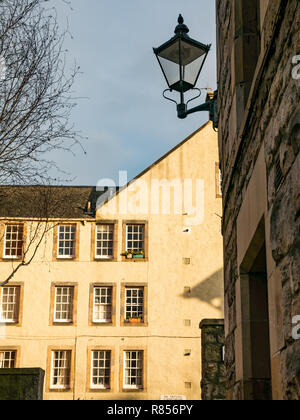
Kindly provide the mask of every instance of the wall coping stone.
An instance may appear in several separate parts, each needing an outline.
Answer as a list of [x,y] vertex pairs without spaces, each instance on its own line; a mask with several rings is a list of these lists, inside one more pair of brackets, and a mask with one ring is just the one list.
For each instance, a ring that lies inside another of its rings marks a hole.
[[4,368],[0,369],[0,376],[3,375],[14,375],[18,374],[18,376],[23,375],[36,375],[44,372],[44,370],[40,368]]
[[224,319],[204,319],[200,322],[199,327],[201,329],[205,327],[212,326],[224,326]]

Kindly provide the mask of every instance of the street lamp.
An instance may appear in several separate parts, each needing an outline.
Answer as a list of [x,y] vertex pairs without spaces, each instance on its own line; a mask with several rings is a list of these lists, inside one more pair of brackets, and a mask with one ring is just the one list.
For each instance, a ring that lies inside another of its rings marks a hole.
[[[217,98],[217,91],[210,96],[208,95],[207,102],[199,106],[187,110],[187,105],[191,100],[186,103],[184,101],[184,93],[190,90],[198,90],[200,93],[197,97],[201,95],[201,91],[195,87],[201,71],[206,59],[211,46],[203,44],[189,37],[188,33],[189,29],[184,23],[183,17],[179,14],[178,23],[175,29],[175,36],[157,48],[152,48],[156,56],[169,88],[163,92],[165,98],[177,103],[177,111],[178,117],[182,119],[192,113],[199,111],[209,111],[210,115],[210,119],[214,122],[214,128],[217,128],[217,114],[216,110]],[[180,104],[172,99],[165,96],[165,92],[174,90],[180,93]]]

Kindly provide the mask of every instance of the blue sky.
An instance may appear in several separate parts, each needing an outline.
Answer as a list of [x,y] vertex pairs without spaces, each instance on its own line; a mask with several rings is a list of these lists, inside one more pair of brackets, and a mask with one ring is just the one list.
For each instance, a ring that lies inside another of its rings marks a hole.
[[[73,110],[72,119],[76,128],[85,137],[89,137],[83,143],[86,154],[78,147],[74,149],[75,156],[68,153],[58,153],[53,156],[60,168],[66,171],[72,179],[72,185],[95,185],[99,179],[110,178],[118,180],[118,170],[127,170],[129,179],[136,175],[197,129],[208,120],[208,113],[204,112],[192,114],[182,121],[177,118],[175,104],[162,98],[162,91],[167,87],[152,49],[160,45],[173,36],[179,13],[183,15],[185,22],[190,30],[190,36],[206,44],[212,43],[212,48],[201,74],[197,86],[216,88],[215,0],[71,0],[72,10],[59,0],[51,0],[57,7],[60,23],[63,28],[68,23],[72,37],[67,38],[66,42],[70,63],[73,59],[80,65],[81,71],[73,88],[74,96],[83,98],[77,101],[77,107]],[[204,92],[198,103],[202,103],[206,97]]]

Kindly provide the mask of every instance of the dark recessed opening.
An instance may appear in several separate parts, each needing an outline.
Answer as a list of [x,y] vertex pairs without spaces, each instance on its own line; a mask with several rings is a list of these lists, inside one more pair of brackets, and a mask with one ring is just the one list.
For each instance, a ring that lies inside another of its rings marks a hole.
[[274,180],[275,186],[275,190],[276,192],[279,188],[283,180],[283,175],[282,171],[279,157],[278,156],[275,162],[275,176]]
[[254,400],[271,400],[271,373],[270,350],[269,325],[268,292],[266,261],[266,249],[264,243],[252,266],[249,273],[249,288],[250,318],[251,362],[251,379],[252,385],[251,393]]

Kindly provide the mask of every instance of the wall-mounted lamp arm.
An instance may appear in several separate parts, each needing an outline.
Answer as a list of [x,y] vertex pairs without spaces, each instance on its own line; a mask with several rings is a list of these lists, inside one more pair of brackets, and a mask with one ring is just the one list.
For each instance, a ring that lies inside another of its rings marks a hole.
[[218,127],[218,119],[217,98],[217,91],[215,91],[214,94],[213,98],[209,100],[203,104],[197,106],[190,109],[187,109],[187,105],[183,102],[177,105],[177,112],[178,118],[183,119],[187,117],[187,115],[200,111],[208,111],[209,113],[209,118],[213,123],[213,128],[216,130]]
[[200,111],[210,111],[211,106],[209,101],[205,103],[189,109],[187,109],[187,105],[183,103],[177,105],[177,110],[178,118],[183,119],[187,117],[187,115]]

